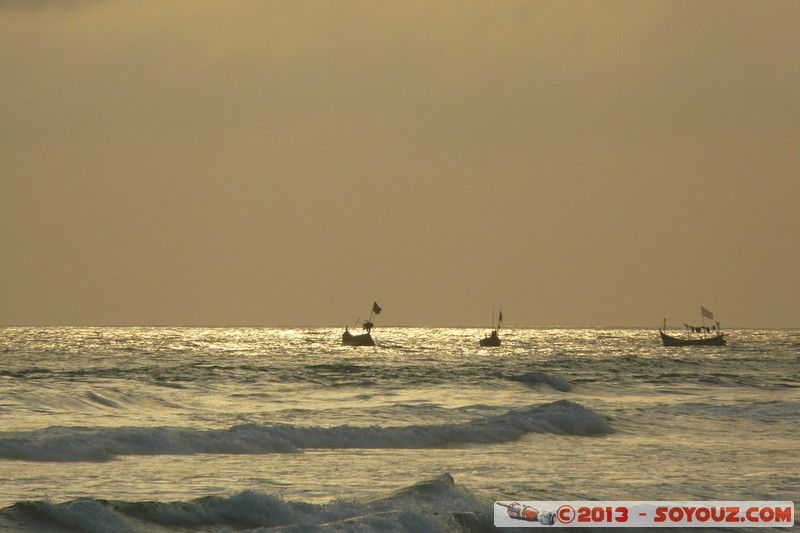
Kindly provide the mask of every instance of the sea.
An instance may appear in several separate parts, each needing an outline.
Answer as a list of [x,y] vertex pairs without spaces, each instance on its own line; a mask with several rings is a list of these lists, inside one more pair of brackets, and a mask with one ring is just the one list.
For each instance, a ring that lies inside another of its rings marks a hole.
[[487,330],[460,328],[375,328],[376,347],[343,347],[342,328],[4,327],[0,329],[0,532],[408,531],[412,532],[493,531],[493,501],[588,501],[696,500],[800,501],[800,330],[729,329],[727,346],[667,348],[654,329],[501,329],[502,346],[484,349],[477,344]]

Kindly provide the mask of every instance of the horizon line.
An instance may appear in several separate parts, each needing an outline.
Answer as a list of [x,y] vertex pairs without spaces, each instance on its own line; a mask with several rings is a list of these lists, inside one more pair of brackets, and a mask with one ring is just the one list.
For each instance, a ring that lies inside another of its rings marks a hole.
[[[351,325],[274,325],[252,324],[0,324],[0,328],[28,327],[33,328],[39,327],[44,328],[221,328],[303,329],[321,328],[330,329],[349,327]],[[499,329],[637,329],[661,329],[661,326],[623,325],[534,325],[532,326],[504,326]],[[382,325],[374,329],[406,328],[427,329],[496,329],[492,326],[456,325]],[[722,331],[736,329],[742,330],[753,329],[790,330],[800,329],[800,326],[728,326],[721,328]],[[674,330],[683,330],[682,326],[667,328]]]

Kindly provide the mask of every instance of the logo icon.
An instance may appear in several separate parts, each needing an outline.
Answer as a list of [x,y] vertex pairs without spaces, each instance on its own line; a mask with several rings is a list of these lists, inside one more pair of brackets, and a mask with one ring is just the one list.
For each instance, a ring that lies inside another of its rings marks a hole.
[[506,504],[498,501],[497,504],[507,509],[508,516],[513,519],[534,522],[538,522],[543,525],[547,525],[552,526],[556,521],[556,514],[550,511],[542,512],[537,509],[527,505],[523,505],[518,502],[514,502],[510,504]]

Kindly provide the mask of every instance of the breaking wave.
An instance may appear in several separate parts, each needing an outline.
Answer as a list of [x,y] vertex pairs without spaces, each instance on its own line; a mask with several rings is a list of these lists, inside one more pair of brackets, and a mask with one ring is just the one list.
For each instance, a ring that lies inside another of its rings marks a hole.
[[517,376],[511,376],[510,379],[532,385],[541,384],[545,384],[561,392],[567,392],[572,390],[572,385],[562,377],[555,375],[546,374],[542,372],[537,371]]
[[457,485],[448,473],[435,478],[402,488],[382,498],[362,502],[339,500],[327,504],[287,501],[278,496],[248,490],[228,496],[209,496],[185,502],[130,502],[92,499],[71,501],[57,504],[45,501],[22,502],[0,510],[0,529],[27,532],[77,530],[91,533],[189,530],[193,531],[248,530],[259,528],[289,528],[294,531],[427,531],[432,533],[454,531],[494,531],[490,500],[485,501],[467,489]]
[[199,429],[164,427],[121,427],[117,428],[53,427],[27,432],[0,432],[0,459],[66,462],[83,461],[105,461],[121,455],[164,455],[296,453],[306,449],[423,449],[475,444],[488,444],[512,441],[530,433],[545,433],[582,436],[597,436],[611,433],[608,421],[590,409],[571,401],[561,401],[514,409],[500,415],[488,416],[462,423],[400,426],[361,426],[307,427],[290,424],[243,424],[224,429]]

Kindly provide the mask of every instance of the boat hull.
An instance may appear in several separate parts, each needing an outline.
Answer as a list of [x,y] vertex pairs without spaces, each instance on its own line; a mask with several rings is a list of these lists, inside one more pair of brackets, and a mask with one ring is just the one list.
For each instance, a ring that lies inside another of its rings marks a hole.
[[673,337],[664,333],[662,330],[659,330],[660,335],[664,346],[725,346],[727,343],[722,333],[711,337],[695,338],[681,338]]
[[351,334],[349,331],[345,331],[342,336],[342,342],[344,345],[355,346],[375,346],[375,343],[370,333],[367,333],[356,335]]
[[487,336],[480,340],[479,343],[481,347],[498,347],[501,345],[501,341],[499,337],[495,334],[490,336]]

